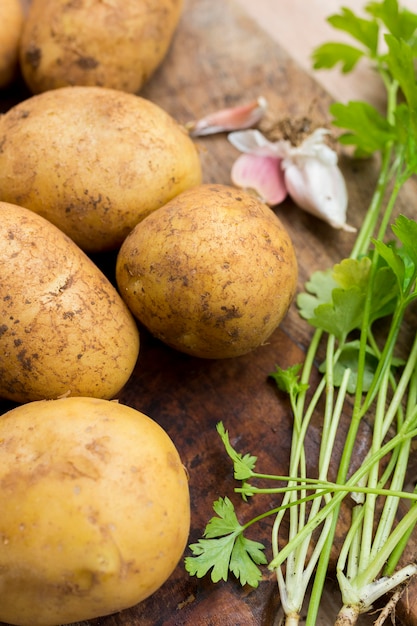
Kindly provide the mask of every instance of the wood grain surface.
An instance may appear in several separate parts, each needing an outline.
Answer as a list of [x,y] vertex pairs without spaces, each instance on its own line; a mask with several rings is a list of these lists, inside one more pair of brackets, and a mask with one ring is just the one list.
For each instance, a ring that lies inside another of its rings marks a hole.
[[[255,500],[247,504],[233,494],[234,483],[231,466],[215,430],[216,423],[222,419],[236,448],[258,456],[258,468],[265,472],[287,473],[292,423],[288,399],[278,392],[268,377],[278,363],[282,368],[302,361],[312,330],[299,316],[295,304],[268,344],[249,355],[231,360],[204,361],[175,352],[154,339],[141,329],[142,348],[135,371],[120,396],[120,401],[143,411],[162,425],[176,444],[189,474],[192,512],[190,543],[198,539],[212,513],[212,501],[227,494],[235,504],[239,518],[244,521],[269,505],[276,506],[278,501]],[[332,98],[236,3],[231,0],[186,0],[184,14],[168,55],[163,64],[140,94],[159,104],[183,124],[218,108],[243,103],[262,94],[269,102],[269,114],[278,120],[306,118],[317,125],[329,124],[328,108]],[[208,579],[189,578],[180,562],[173,575],[157,593],[139,605],[117,614],[89,621],[89,626],[269,626],[278,623],[279,601],[275,579],[266,572],[258,590],[242,588],[233,581],[215,585]],[[349,254],[355,235],[335,230],[298,209],[289,199],[275,209],[293,239],[299,265],[299,291],[314,270],[327,268]],[[349,188],[349,223],[359,228],[376,179],[377,160],[358,162],[342,152],[339,160]],[[198,139],[205,182],[230,183],[230,168],[237,154],[224,135]],[[416,188],[412,180],[401,196],[398,210],[411,217]],[[1,97],[1,111],[28,95],[22,86],[17,84]],[[320,440],[320,415],[319,411],[315,417],[308,441],[313,459]],[[332,602],[339,603],[336,591],[326,603],[318,624],[333,624]],[[265,521],[255,536],[269,547],[271,522]],[[404,626],[417,623],[417,608],[412,606],[407,617],[404,602],[401,611]],[[112,277],[114,259],[108,255],[94,259]],[[368,437],[369,425],[364,421],[359,437]],[[341,453],[344,441],[342,436],[334,457]],[[415,320],[409,320],[410,336]],[[9,405],[2,403],[0,408],[3,412]],[[371,623],[366,617],[360,624]]]

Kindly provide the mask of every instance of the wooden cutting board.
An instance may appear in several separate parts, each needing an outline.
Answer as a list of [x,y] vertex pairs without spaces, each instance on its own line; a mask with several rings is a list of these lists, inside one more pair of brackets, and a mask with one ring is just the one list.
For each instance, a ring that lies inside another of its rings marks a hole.
[[[120,401],[139,409],[160,423],[174,440],[189,474],[192,513],[190,543],[198,539],[212,513],[212,502],[220,496],[228,495],[233,501],[242,522],[264,509],[265,505],[276,506],[275,500],[245,503],[233,494],[234,482],[230,463],[215,430],[216,423],[221,419],[230,433],[232,443],[243,453],[250,452],[258,457],[258,468],[265,472],[287,474],[292,422],[287,398],[278,393],[268,376],[278,363],[281,367],[302,362],[312,329],[300,318],[294,305],[268,344],[248,356],[224,361],[208,361],[191,358],[171,350],[142,331],[142,348],[135,371],[120,396]],[[316,124],[327,124],[330,98],[310,77],[231,0],[186,0],[184,14],[167,58],[141,94],[159,104],[183,124],[221,107],[240,104],[262,95],[267,99],[271,115],[278,119],[312,118]],[[272,626],[279,604],[276,582],[268,573],[257,590],[243,589],[234,581],[213,585],[208,578],[201,580],[187,576],[182,561],[165,585],[150,598],[136,607],[111,616],[88,621],[89,626]],[[322,222],[302,212],[288,200],[276,208],[276,212],[292,236],[299,263],[299,291],[315,269],[325,269],[349,254],[354,238],[352,234],[334,230]],[[373,160],[359,163],[342,154],[340,162],[348,184],[350,200],[349,223],[359,228],[376,179],[377,163]],[[202,160],[205,182],[230,183],[230,167],[238,154],[222,135],[197,140]],[[4,112],[14,103],[29,95],[21,85],[2,94],[1,108]],[[414,181],[404,191],[400,205],[402,213],[411,214],[410,200],[416,192]],[[320,416],[313,425],[309,441],[313,456],[320,440]],[[258,528],[257,538],[269,546],[271,523],[267,521]],[[112,259],[107,258],[104,267],[112,275]],[[321,618],[323,624],[332,624],[328,615]],[[7,407],[4,402],[0,407],[3,412]],[[361,435],[366,436],[367,424]]]

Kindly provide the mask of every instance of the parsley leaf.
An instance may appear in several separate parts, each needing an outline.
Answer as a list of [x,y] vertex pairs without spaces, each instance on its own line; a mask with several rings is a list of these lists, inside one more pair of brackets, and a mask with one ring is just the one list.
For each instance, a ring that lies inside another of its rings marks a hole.
[[315,310],[314,315],[309,321],[315,327],[320,328],[328,333],[333,335],[342,343],[351,331],[360,327],[363,314],[365,297],[364,293],[357,287],[354,286],[348,289],[334,288],[332,295],[332,302],[318,305]]
[[[300,313],[314,326],[334,335],[341,343],[350,332],[361,327],[365,302],[371,278],[371,269],[372,261],[370,257],[365,256],[360,259],[346,259],[335,265],[331,272],[316,272],[306,286],[311,294],[300,294],[298,304],[301,308]],[[394,310],[398,294],[395,276],[389,262],[384,263],[379,261],[376,270],[372,276],[372,300],[369,318],[371,323],[377,319],[386,316]]]
[[417,173],[417,110],[413,111],[404,103],[397,106],[394,117],[397,137],[398,150],[398,154],[402,155],[403,163],[403,167],[400,179],[404,182],[411,176]]
[[398,285],[402,293],[405,294],[411,289],[416,279],[417,271],[417,247],[415,242],[417,241],[417,224],[414,220],[410,220],[401,214],[392,226],[392,230],[403,245],[402,248],[397,248],[393,242],[386,244],[381,241],[374,241],[375,248],[391,269],[397,279]]
[[372,297],[370,315],[370,321],[371,325],[376,319],[386,317],[394,311],[399,294],[398,286],[396,282],[396,278],[391,268],[380,263],[377,265],[379,266],[374,278],[372,289]]
[[382,241],[376,240],[374,243],[376,249],[380,255],[385,260],[392,270],[397,279],[401,292],[404,292],[407,287],[409,281],[404,260],[398,250],[392,245],[386,244]]
[[246,480],[252,476],[255,468],[257,457],[247,454],[243,456],[239,453],[235,451],[230,442],[228,431],[226,431],[222,422],[219,422],[216,427],[227,453],[234,463],[234,478],[238,480]]
[[416,111],[417,107],[417,95],[413,51],[410,45],[402,39],[398,39],[392,35],[388,34],[385,37],[389,49],[389,53],[386,58],[387,65],[393,77],[399,84],[404,94],[408,104],[411,110]]
[[368,49],[371,56],[375,56],[377,53],[379,29],[378,23],[374,20],[369,20],[358,16],[351,10],[345,7],[341,9],[341,13],[330,16],[327,21],[335,28],[343,31],[349,34]]
[[396,37],[409,41],[414,34],[417,27],[417,14],[413,13],[407,9],[399,7],[397,0],[384,0],[381,2],[371,2],[367,4],[366,11],[376,19],[380,20],[388,31]]
[[[349,368],[350,374],[348,381],[347,388],[348,393],[354,394],[356,390],[358,377],[358,367],[360,344],[358,340],[347,343],[343,346],[341,354],[337,362],[333,367],[333,382],[335,386],[340,386],[345,372]],[[378,359],[371,348],[367,345],[366,349],[364,369],[361,373],[362,377],[362,391],[367,392],[371,387],[378,364]],[[391,364],[393,369],[398,367],[404,365],[404,359],[393,358]],[[319,367],[320,373],[326,373],[327,363],[325,360]]]
[[341,63],[342,73],[347,73],[353,70],[361,58],[365,56],[373,58],[377,57],[378,44],[379,40],[379,25],[375,18],[368,20],[355,15],[350,9],[343,7],[340,14],[335,14],[329,17],[327,21],[335,28],[341,30],[350,35],[364,48],[349,44],[337,42],[328,42],[317,47],[312,54],[313,65],[314,69],[330,69]]
[[333,269],[329,269],[324,271],[317,271],[313,273],[309,281],[307,281],[305,285],[307,292],[300,293],[297,298],[297,305],[299,308],[300,315],[305,319],[310,320],[314,315],[314,311],[319,304],[329,302],[331,301],[332,293],[333,289],[338,286],[338,284],[333,277]]
[[360,290],[365,292],[369,283],[369,276],[371,264],[371,260],[366,255],[359,260],[351,259],[350,258],[344,259],[333,267],[333,276],[336,281],[337,285],[344,289],[348,289],[352,286],[356,286],[360,288]]
[[212,506],[218,516],[211,519],[207,525],[204,534],[204,538],[189,546],[193,555],[185,558],[185,568],[190,575],[196,575],[199,579],[211,571],[211,581],[216,582],[222,580],[227,581],[229,570],[237,577],[242,585],[248,584],[253,587],[257,587],[262,577],[262,573],[258,566],[267,563],[263,544],[246,538],[243,536],[244,527],[240,525],[237,519],[232,502],[227,498],[219,498]]
[[408,218],[403,215],[399,215],[392,226],[392,229],[394,233],[401,242],[410,260],[417,269],[417,222]]
[[[359,341],[354,341],[346,343],[343,347],[341,354],[337,362],[333,367],[333,382],[335,386],[340,386],[345,372],[349,368],[350,374],[348,381],[347,388],[348,393],[354,394],[356,390],[358,377],[358,368],[359,352],[360,346]],[[373,380],[378,363],[377,359],[369,347],[366,350],[364,371],[361,372],[362,376],[362,388],[364,392],[368,391]],[[325,373],[327,368],[327,361],[324,361],[319,368],[320,373]]]
[[185,567],[187,572],[200,578],[204,577],[212,568],[211,575],[211,581],[216,582],[223,580],[227,580],[228,576],[230,559],[236,536],[232,534],[215,540],[203,539],[199,539],[198,543],[189,546],[195,556],[185,557]]
[[283,369],[276,365],[276,370],[268,376],[274,379],[279,389],[289,394],[294,400],[298,395],[299,393],[308,390],[309,386],[308,384],[300,383],[299,378],[299,373],[302,367],[301,363]]
[[356,156],[368,156],[377,151],[383,150],[388,143],[396,139],[396,135],[395,128],[388,122],[386,118],[379,113],[376,108],[368,103],[359,101],[352,101],[346,104],[335,103],[330,106],[330,111],[334,118],[331,122],[337,127],[348,130],[338,139],[342,144],[355,146],[356,150]]
[[[394,273],[384,262],[378,260],[376,270],[373,276],[371,308],[369,315],[371,325],[376,319],[384,317],[393,312],[398,295],[398,290]],[[340,263],[335,265],[333,269],[333,274],[339,286],[345,289],[355,286],[359,287],[365,297],[368,290],[371,277],[371,265],[376,261],[371,259],[371,256],[364,256],[360,260],[352,259],[344,259]]]
[[307,320],[313,325],[334,335],[341,341],[350,331],[359,326],[362,317],[365,295],[365,287],[369,273],[369,260],[356,261],[347,259],[333,268],[330,273],[316,272],[306,286],[311,293],[309,298],[299,298],[298,302],[303,305],[302,313],[304,317],[308,314]]
[[259,564],[266,564],[267,560],[263,551],[264,547],[262,543],[245,538],[241,533],[237,538],[234,547],[232,551],[229,568],[239,580],[242,585],[248,584],[253,587],[257,587],[262,577],[261,570],[256,566]]
[[220,498],[213,503],[213,509],[218,517],[213,517],[207,524],[204,534],[205,537],[210,538],[217,537],[231,533],[243,531],[243,528],[239,523],[236,516],[233,505],[229,498],[225,497],[224,499]]
[[341,71],[346,74],[353,70],[364,53],[363,51],[351,45],[337,42],[330,42],[321,45],[316,48],[312,54],[313,68],[316,69],[330,69],[341,63]]

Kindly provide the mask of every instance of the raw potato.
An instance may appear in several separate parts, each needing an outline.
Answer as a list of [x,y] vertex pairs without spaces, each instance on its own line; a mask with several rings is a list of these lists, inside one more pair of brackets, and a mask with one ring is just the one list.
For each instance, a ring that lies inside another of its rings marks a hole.
[[22,5],[20,0],[0,0],[0,88],[6,87],[13,81],[17,74],[19,61],[19,48],[20,38],[23,26],[24,16]]
[[170,576],[182,555],[188,538],[190,522],[189,490],[185,471],[174,443],[157,423],[135,409],[113,402],[88,398],[72,398],[25,404],[0,417],[0,542],[0,621],[23,626],[54,626],[109,614],[137,604],[157,590]]
[[73,3],[66,0],[32,0],[22,37],[20,48],[20,62],[24,79],[34,94],[68,85],[86,85],[106,87],[137,93],[165,58],[182,12],[183,0],[79,0]]
[[15,106],[0,118],[0,200],[26,207],[40,214],[60,228],[88,253],[118,248],[131,230],[140,220],[184,190],[201,182],[201,163],[196,147],[184,129],[166,112],[148,100],[127,93],[96,87],[66,87],[31,97]]
[[186,191],[138,224],[125,241],[118,254],[116,276],[120,293],[135,316],[154,335],[174,348],[197,357],[212,358],[236,357],[251,351],[265,342],[283,319],[294,297],[297,281],[297,262],[290,237],[273,211],[250,194],[228,186],[207,184]]
[[114,397],[129,379],[137,360],[139,348],[139,335],[136,323],[116,290],[98,268],[68,237],[43,218],[24,208],[0,202],[0,247],[1,269],[0,294],[0,397],[19,402],[59,397],[64,394],[110,398]]

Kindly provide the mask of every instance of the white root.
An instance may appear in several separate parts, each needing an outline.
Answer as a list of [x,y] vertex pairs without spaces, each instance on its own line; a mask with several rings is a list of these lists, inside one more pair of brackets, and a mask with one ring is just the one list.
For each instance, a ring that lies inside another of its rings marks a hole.
[[354,626],[357,622],[360,612],[357,606],[348,605],[344,605],[340,610],[336,619],[334,626]]
[[298,625],[300,621],[300,615],[297,613],[293,613],[288,615],[287,614],[285,621],[285,626],[298,626]]

